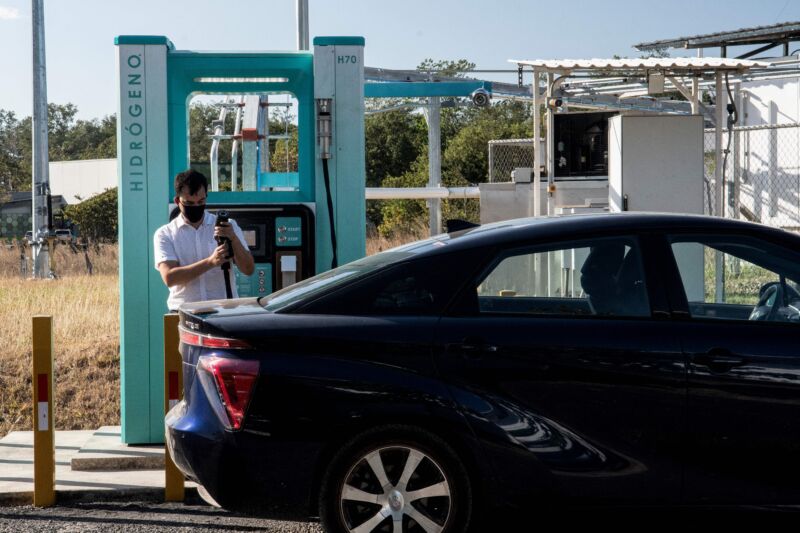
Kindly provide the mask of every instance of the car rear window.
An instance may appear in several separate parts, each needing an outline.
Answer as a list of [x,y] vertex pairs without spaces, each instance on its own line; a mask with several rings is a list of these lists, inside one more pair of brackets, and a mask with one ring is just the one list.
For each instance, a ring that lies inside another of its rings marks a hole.
[[358,260],[307,279],[261,298],[259,302],[267,311],[278,312],[292,305],[307,299],[312,299],[323,293],[337,289],[351,282],[372,274],[388,266],[406,259],[413,254],[408,251],[394,249]]

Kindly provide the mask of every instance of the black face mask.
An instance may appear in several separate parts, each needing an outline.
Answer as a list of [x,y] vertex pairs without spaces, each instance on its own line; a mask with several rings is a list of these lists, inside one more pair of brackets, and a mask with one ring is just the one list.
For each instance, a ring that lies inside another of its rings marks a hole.
[[204,215],[205,205],[195,205],[191,206],[189,205],[181,204],[181,211],[184,217],[191,223],[196,223],[202,220]]

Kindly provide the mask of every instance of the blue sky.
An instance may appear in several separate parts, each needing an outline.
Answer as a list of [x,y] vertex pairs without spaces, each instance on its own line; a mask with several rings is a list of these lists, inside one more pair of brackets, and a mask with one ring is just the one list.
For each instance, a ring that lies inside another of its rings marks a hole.
[[[636,42],[800,20],[800,0],[673,0],[653,2],[642,0],[547,1],[409,0],[402,2],[355,0],[310,0],[310,34],[315,35],[360,35],[366,37],[366,65],[387,68],[413,68],[424,58],[447,59],[465,58],[477,63],[478,69],[509,68],[508,58],[578,58],[640,55],[630,46]],[[125,0],[45,0],[49,101],[77,104],[82,118],[92,118],[115,112],[114,36],[121,34],[167,35],[179,49],[220,50],[274,50],[295,48],[294,0]],[[0,108],[12,110],[22,117],[31,114],[30,0],[0,0]]]

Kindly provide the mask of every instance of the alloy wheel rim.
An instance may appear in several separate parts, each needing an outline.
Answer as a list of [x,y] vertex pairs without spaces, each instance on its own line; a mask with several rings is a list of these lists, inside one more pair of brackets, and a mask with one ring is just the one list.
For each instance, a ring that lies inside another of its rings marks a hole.
[[404,445],[396,445],[376,449],[362,456],[349,470],[339,493],[339,506],[342,522],[349,533],[441,533],[447,525],[452,513],[452,498],[450,484],[441,466],[425,452],[415,447]]

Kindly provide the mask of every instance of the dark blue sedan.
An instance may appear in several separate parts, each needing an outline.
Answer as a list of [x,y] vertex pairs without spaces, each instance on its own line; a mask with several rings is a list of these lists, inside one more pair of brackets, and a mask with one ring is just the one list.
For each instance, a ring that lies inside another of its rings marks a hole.
[[461,532],[483,519],[492,522],[493,510],[547,505],[543,502],[653,504],[799,504],[800,492],[800,236],[754,224],[706,217],[651,214],[623,214],[516,220],[446,234],[365,258],[261,298],[206,302],[183,306],[180,315],[185,397],[166,418],[168,450],[180,469],[226,508],[304,507],[333,532]]

